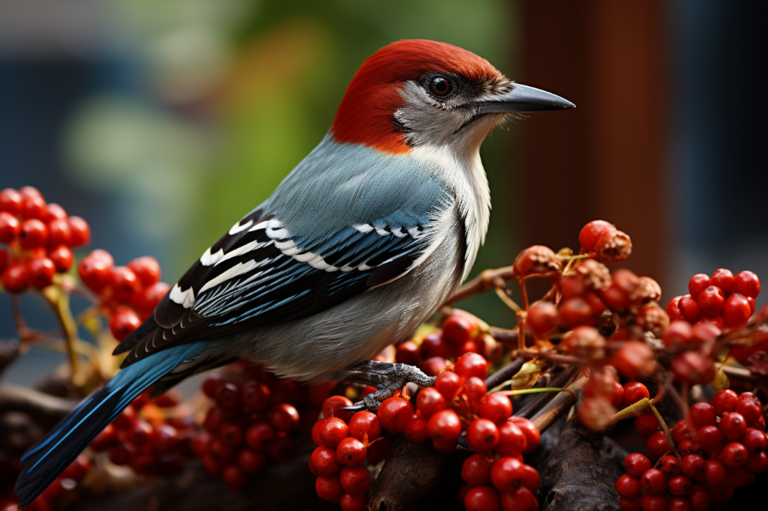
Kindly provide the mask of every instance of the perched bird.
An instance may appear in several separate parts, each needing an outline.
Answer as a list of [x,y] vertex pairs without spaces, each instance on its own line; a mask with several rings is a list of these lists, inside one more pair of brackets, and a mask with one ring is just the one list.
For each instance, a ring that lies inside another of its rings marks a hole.
[[[510,81],[483,58],[450,44],[424,40],[402,40],[383,48],[367,59],[352,79],[329,130],[317,147],[291,172],[268,199],[245,216],[199,258],[166,295],[150,318],[116,348],[114,354],[128,353],[118,375],[86,399],[22,459],[24,466],[16,487],[22,506],[30,503],[133,399],[152,385],[158,394],[193,374],[242,358],[253,360],[286,377],[315,380],[337,377],[391,344],[404,341],[435,312],[467,276],[486,235],[490,211],[490,191],[478,151],[489,131],[511,113],[571,108],[575,105],[553,94]],[[363,366],[386,377],[395,373],[379,367]]]

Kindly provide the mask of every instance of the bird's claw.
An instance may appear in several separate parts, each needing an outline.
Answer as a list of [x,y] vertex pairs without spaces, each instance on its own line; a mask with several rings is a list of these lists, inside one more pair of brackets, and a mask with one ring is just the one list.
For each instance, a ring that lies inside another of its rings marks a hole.
[[378,388],[376,392],[364,396],[362,400],[342,410],[354,412],[364,410],[374,412],[378,409],[380,402],[392,396],[394,392],[402,388],[408,383],[414,383],[422,388],[434,385],[436,377],[429,377],[416,367],[401,363],[394,363],[371,361],[364,361],[349,368],[349,373],[347,379],[360,383],[364,383]]

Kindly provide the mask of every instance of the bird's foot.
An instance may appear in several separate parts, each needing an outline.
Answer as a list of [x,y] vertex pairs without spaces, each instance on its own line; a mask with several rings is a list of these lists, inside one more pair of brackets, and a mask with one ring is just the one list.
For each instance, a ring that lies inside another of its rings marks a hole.
[[368,360],[361,362],[348,368],[348,374],[346,380],[373,386],[379,390],[375,392],[364,396],[362,400],[349,407],[345,407],[344,410],[354,412],[364,410],[375,412],[382,401],[392,396],[397,390],[401,389],[408,383],[413,383],[421,387],[433,386],[436,378],[427,376],[417,367],[401,363],[393,363]]

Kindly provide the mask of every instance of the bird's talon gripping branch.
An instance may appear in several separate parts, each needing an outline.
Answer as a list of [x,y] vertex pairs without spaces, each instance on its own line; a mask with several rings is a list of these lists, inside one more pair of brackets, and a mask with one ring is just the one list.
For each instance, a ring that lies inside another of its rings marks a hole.
[[380,402],[392,396],[397,390],[401,389],[408,383],[414,383],[421,388],[434,385],[436,377],[429,377],[418,368],[407,364],[371,361],[364,361],[349,368],[349,373],[346,380],[361,383],[366,383],[380,389],[375,392],[364,396],[362,400],[349,407],[344,407],[344,411],[360,411],[364,409],[375,412],[379,406]]

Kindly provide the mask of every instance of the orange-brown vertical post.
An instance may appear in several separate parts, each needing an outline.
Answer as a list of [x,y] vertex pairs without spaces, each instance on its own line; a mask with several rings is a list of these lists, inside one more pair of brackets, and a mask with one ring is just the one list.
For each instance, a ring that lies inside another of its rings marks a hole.
[[609,220],[632,236],[635,250],[627,265],[639,274],[665,280],[668,245],[667,212],[668,162],[666,146],[670,114],[666,107],[670,89],[666,67],[665,7],[662,0],[627,2],[608,0],[522,0],[520,4],[521,56],[519,79],[522,83],[543,88],[573,101],[578,107],[573,111],[534,115],[520,123],[522,138],[521,150],[525,197],[521,230],[525,244],[544,243],[556,248],[577,245],[576,234],[585,221],[597,218]]

